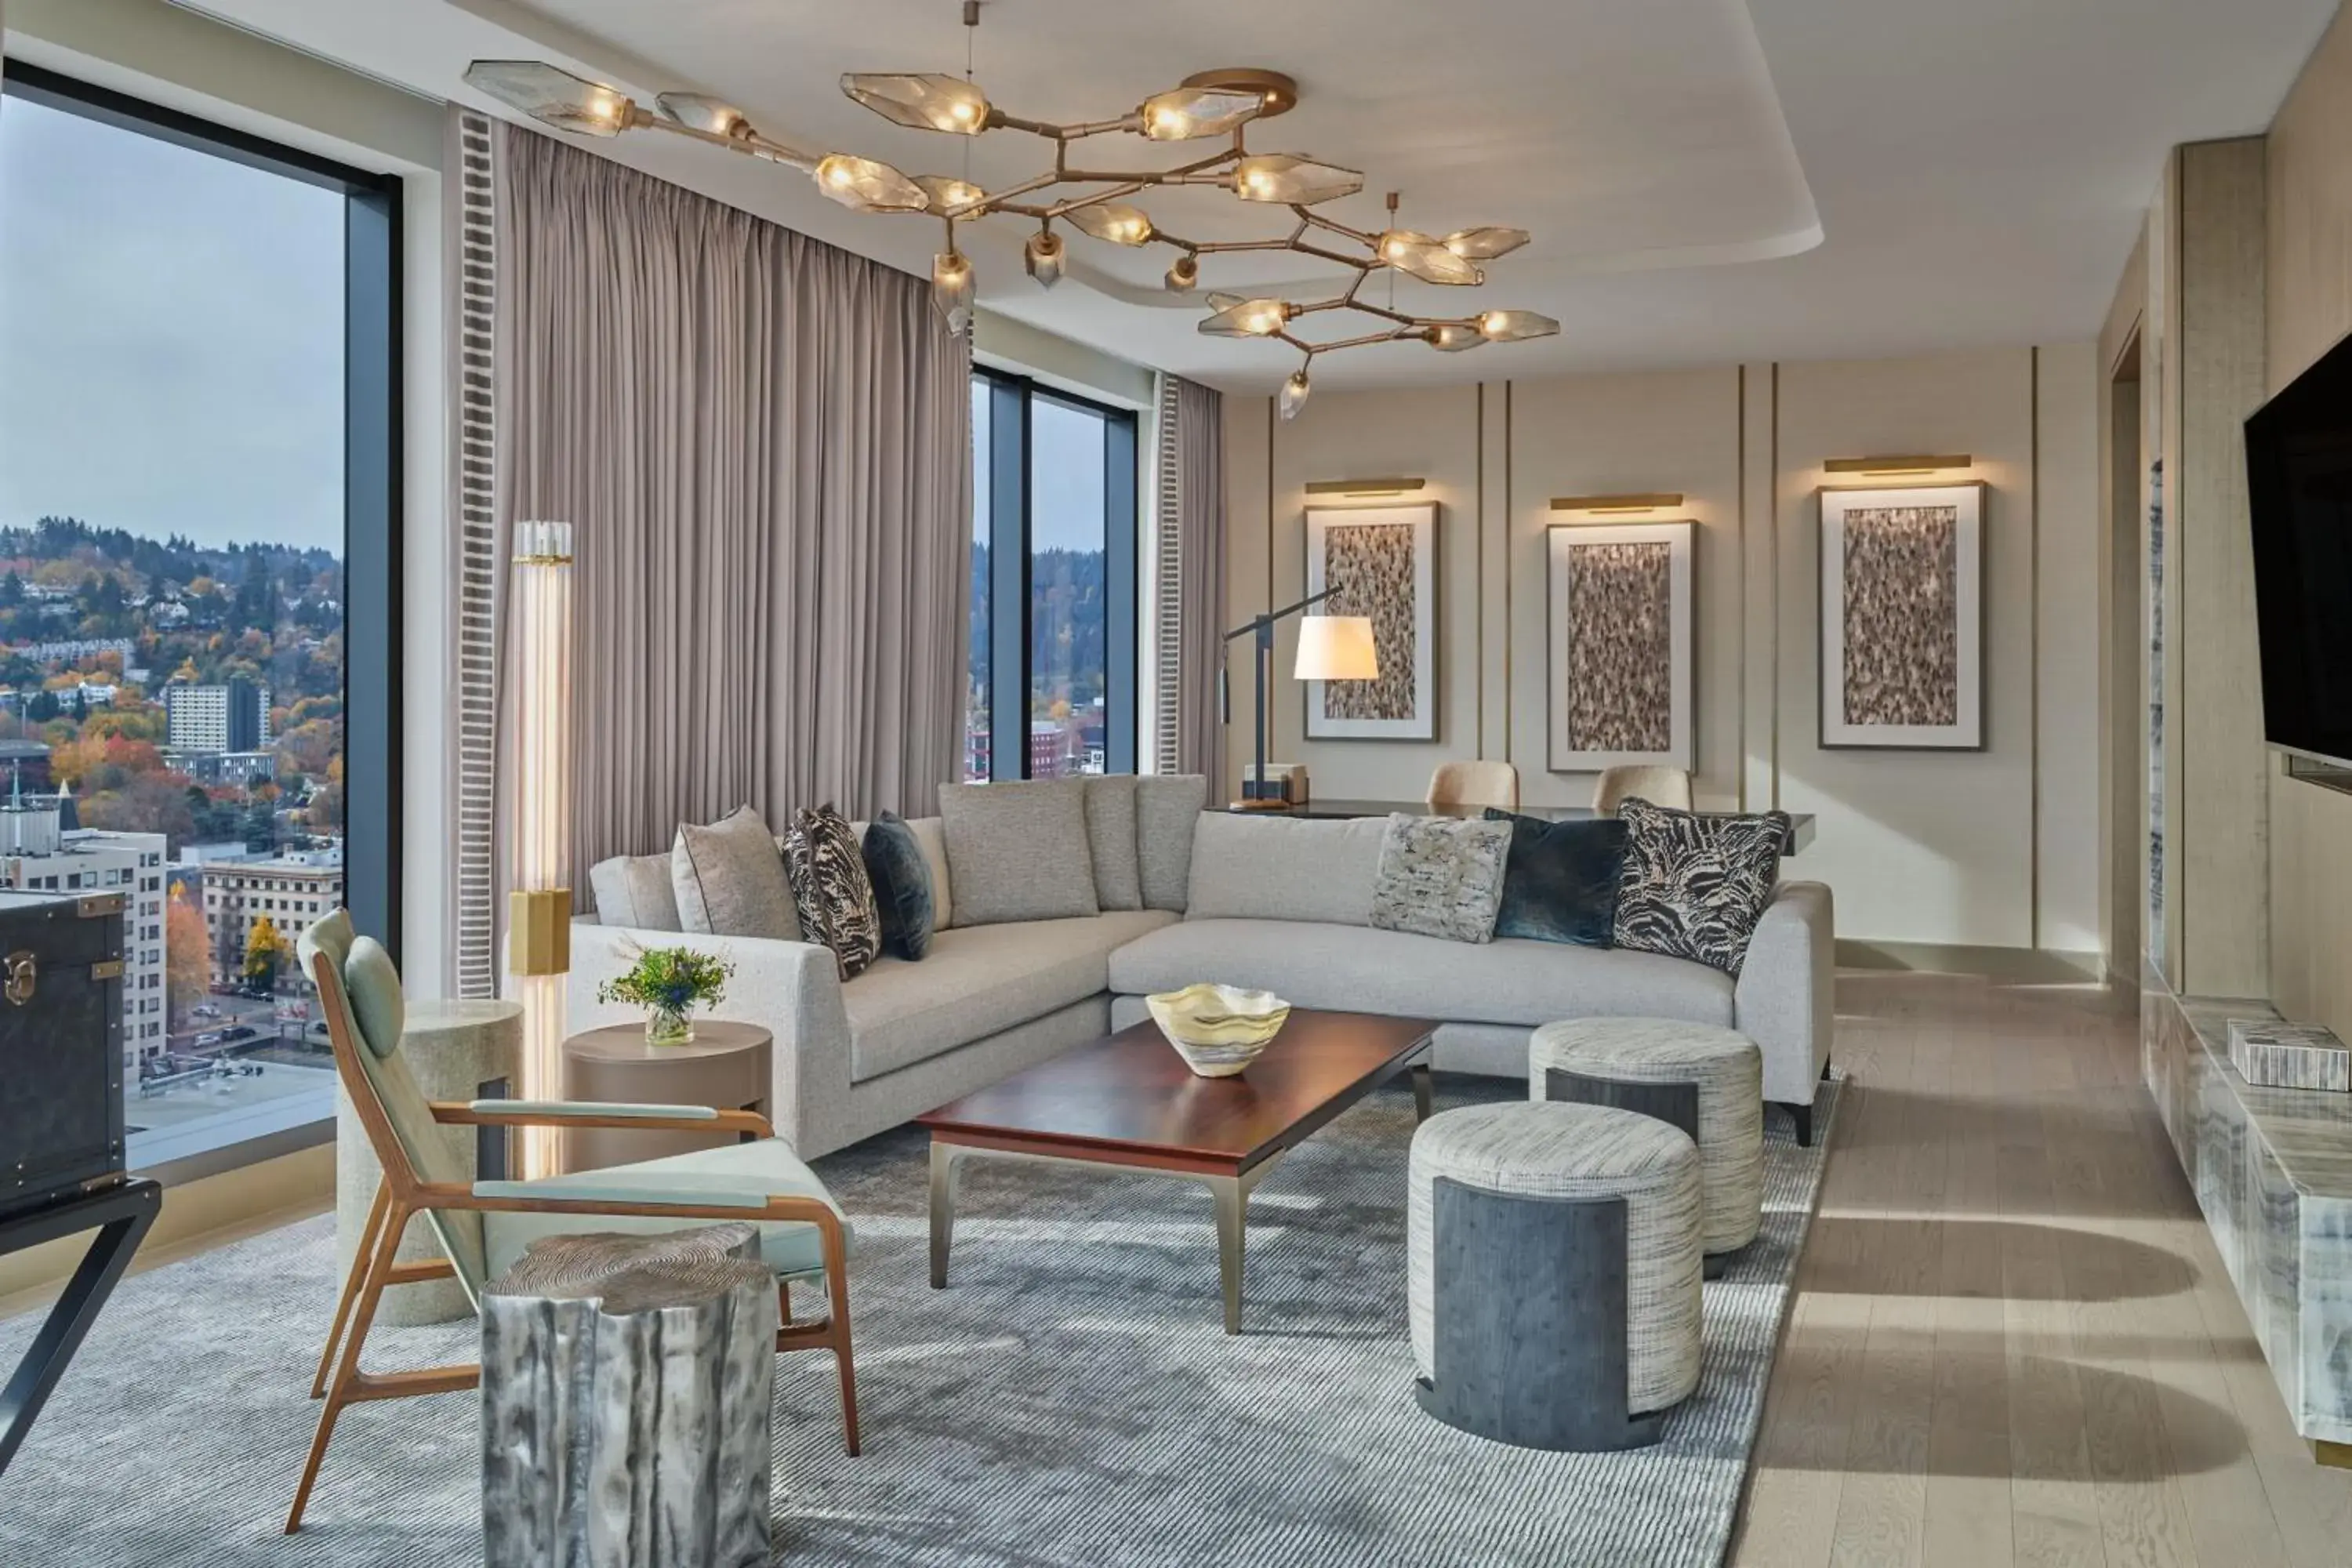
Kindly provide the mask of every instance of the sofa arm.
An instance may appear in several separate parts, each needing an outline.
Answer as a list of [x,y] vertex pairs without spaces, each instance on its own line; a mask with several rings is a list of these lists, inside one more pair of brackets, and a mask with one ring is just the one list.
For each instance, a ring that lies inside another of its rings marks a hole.
[[611,1024],[643,1023],[643,1010],[625,1004],[598,1003],[595,990],[629,969],[644,948],[684,947],[721,959],[735,966],[722,999],[705,1016],[765,1026],[772,1037],[772,1088],[768,1119],[796,1151],[813,1147],[807,1130],[845,1102],[850,1078],[850,1037],[835,956],[822,945],[765,938],[724,936],[574,923],[572,928],[572,965],[567,990],[569,1027],[576,1031]]
[[1758,1042],[1763,1057],[1764,1099],[1779,1103],[1808,1107],[1830,1058],[1834,1023],[1834,931],[1832,890],[1825,883],[1782,882],[1752,934],[1735,988],[1735,1023],[1739,1031]]

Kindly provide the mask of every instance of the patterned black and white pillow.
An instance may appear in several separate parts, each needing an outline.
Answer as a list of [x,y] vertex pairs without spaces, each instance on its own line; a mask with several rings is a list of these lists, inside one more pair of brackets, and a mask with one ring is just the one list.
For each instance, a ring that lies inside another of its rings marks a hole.
[[881,930],[876,898],[852,825],[830,805],[796,812],[781,845],[804,939],[828,947],[835,956],[841,979],[852,978],[870,964],[880,952]]
[[1696,961],[1737,976],[1754,930],[1773,895],[1790,819],[1780,811],[1748,816],[1704,816],[1660,807],[1636,797],[1621,802],[1619,815],[1628,829],[1614,931],[1615,946]]

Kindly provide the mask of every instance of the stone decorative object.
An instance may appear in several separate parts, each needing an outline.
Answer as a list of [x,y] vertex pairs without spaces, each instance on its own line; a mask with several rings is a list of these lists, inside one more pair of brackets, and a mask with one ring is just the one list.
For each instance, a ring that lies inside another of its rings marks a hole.
[[776,1285],[751,1224],[727,1224],[654,1235],[588,1234],[544,1238],[485,1290],[481,1306],[481,1424],[485,1561],[490,1568],[743,1568],[770,1563],[771,1397],[780,1312]]
[[1676,1020],[1602,1016],[1552,1023],[1532,1032],[1528,1053],[1530,1099],[1611,1105],[1648,1114],[1678,1127],[1696,1142],[1700,1156],[1704,1209],[1703,1247],[1709,1278],[1719,1272],[1730,1257],[1756,1238],[1761,1221],[1763,1152],[1761,1058],[1756,1044],[1736,1031]]
[[1145,1005],[1162,1033],[1194,1074],[1207,1079],[1237,1076],[1262,1054],[1290,1016],[1290,1005],[1270,993],[1202,982],[1177,991],[1148,995]]
[[[459,1102],[509,1095],[518,1080],[522,1015],[520,1004],[509,1000],[483,999],[409,1002],[399,1051],[425,1100]],[[347,1279],[381,1179],[381,1167],[347,1095],[337,1091],[337,1277]],[[382,1296],[373,1321],[380,1325],[410,1326],[461,1320],[473,1312],[463,1289],[453,1278],[389,1286]],[[436,1129],[468,1177],[501,1178],[517,1173],[507,1162],[509,1132],[503,1129],[447,1126]],[[411,1219],[396,1256],[403,1261],[439,1258],[442,1254],[425,1216]]]
[[1412,1139],[1408,1174],[1408,1307],[1418,1402],[1433,1417],[1463,1430],[1517,1446],[1567,1451],[1612,1451],[1655,1443],[1664,1413],[1696,1389],[1701,1358],[1700,1161],[1697,1149],[1681,1130],[1638,1112],[1591,1104],[1536,1101],[1465,1107],[1430,1117]]
[[2275,1019],[2232,1018],[2228,1021],[2230,1062],[2248,1085],[2352,1093],[2352,1050],[2324,1026],[2290,1025]]
[[2352,1349],[2352,1097],[2249,1084],[2230,1068],[2229,1029],[2231,1015],[2245,1016],[2249,1005],[2182,999],[2153,985],[2142,994],[2142,1075],[2297,1431],[2336,1458],[2352,1458],[2352,1378],[2345,1372]]

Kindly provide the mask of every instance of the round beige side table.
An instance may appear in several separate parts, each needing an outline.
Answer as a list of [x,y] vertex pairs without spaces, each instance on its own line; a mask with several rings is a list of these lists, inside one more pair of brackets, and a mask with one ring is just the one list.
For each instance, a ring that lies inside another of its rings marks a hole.
[[[565,1100],[699,1106],[767,1113],[772,1089],[772,1035],[766,1028],[736,1021],[698,1021],[694,1040],[680,1046],[648,1046],[641,1025],[612,1026],[572,1035],[562,1046],[563,1091]],[[724,1145],[737,1141],[734,1133],[578,1128],[566,1132],[565,1169],[585,1171]]]
[[[508,1097],[518,1080],[522,1007],[511,1000],[414,1001],[407,1005],[400,1054],[425,1099],[438,1102]],[[337,1146],[338,1280],[346,1278],[381,1179],[381,1166],[347,1095],[339,1086]],[[382,1295],[375,1321],[396,1327],[453,1321],[471,1315],[471,1308],[455,1279],[393,1285]],[[512,1175],[505,1130],[453,1126],[436,1129],[467,1174],[488,1178]],[[439,1258],[440,1252],[424,1215],[411,1218],[396,1255],[402,1260]]]

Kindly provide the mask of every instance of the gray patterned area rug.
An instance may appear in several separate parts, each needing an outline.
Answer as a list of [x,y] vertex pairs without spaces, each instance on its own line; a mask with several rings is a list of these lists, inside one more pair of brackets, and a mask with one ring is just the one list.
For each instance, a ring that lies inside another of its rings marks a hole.
[[[866,1456],[842,1454],[831,1360],[820,1352],[782,1358],[775,1381],[775,1520],[779,1561],[835,1564],[1199,1565],[1203,1564],[1715,1564],[1727,1546],[1794,1268],[1818,1194],[1822,1151],[1796,1148],[1780,1116],[1769,1116],[1763,1233],[1721,1279],[1706,1284],[1703,1382],[1652,1450],[1588,1458],[1512,1449],[1437,1426],[1414,1405],[1404,1297],[1404,1183],[1412,1101],[1401,1084],[1378,1093],[1293,1152],[1255,1194],[1251,1210],[1244,1336],[1223,1334],[1209,1195],[1197,1185],[982,1159],[965,1165],[951,1289],[928,1289],[925,1143],[904,1129],[819,1163],[858,1234],[853,1296]],[[304,1396],[335,1295],[331,1220],[320,1217],[131,1279],[116,1297],[0,1489],[0,1563],[14,1568],[216,1568],[249,1564],[385,1568],[480,1562],[476,1420],[468,1394],[356,1405],[343,1416],[301,1534],[278,1533],[317,1410]],[[379,1369],[471,1356],[472,1323],[374,1333],[369,1360]],[[1509,1097],[1504,1080],[1440,1078],[1440,1106]],[[12,1365],[36,1326],[25,1317],[0,1324],[0,1354]]]

